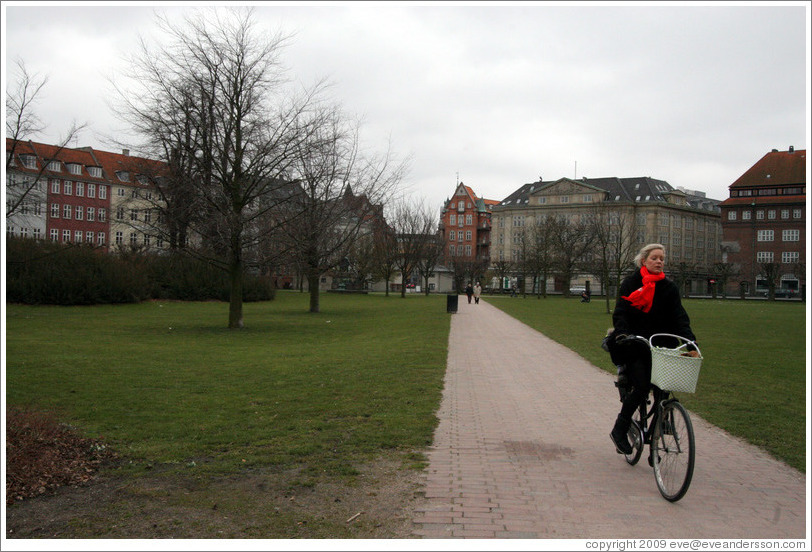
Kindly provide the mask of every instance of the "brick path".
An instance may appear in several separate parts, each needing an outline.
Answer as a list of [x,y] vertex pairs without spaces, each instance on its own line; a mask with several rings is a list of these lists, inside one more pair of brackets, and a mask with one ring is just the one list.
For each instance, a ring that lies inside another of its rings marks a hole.
[[[425,477],[426,504],[418,509],[414,518],[415,538],[706,538],[806,538],[806,476],[691,414],[698,444],[695,472],[688,494],[676,504],[662,499],[645,458],[632,468],[616,453],[608,435],[620,405],[612,377],[576,354],[483,301],[469,306],[463,295],[452,318],[445,389]],[[520,299],[491,298],[495,301]]]

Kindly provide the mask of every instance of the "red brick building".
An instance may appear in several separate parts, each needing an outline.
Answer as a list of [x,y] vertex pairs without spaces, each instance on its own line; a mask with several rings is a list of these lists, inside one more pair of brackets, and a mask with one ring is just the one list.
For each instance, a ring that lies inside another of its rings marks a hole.
[[478,261],[483,262],[486,269],[489,263],[490,252],[491,208],[500,202],[477,197],[472,189],[460,182],[451,198],[447,200],[441,212],[440,228],[443,234],[446,264],[451,264],[452,261],[473,262]]
[[25,191],[24,206],[7,220],[7,233],[11,235],[71,243],[88,243],[107,249],[110,244],[110,227],[111,189],[101,165],[90,151],[68,148],[28,141],[20,141],[15,144],[11,139],[6,139],[7,152],[12,152],[6,185],[8,197],[14,197]]
[[806,205],[805,187],[806,183],[806,152],[790,147],[788,151],[771,150],[730,186],[730,197],[721,203],[723,240],[722,239],[723,264],[730,273],[725,290],[730,293],[745,293],[751,295],[764,295],[768,288],[768,280],[772,271],[778,296],[795,296],[805,291]]

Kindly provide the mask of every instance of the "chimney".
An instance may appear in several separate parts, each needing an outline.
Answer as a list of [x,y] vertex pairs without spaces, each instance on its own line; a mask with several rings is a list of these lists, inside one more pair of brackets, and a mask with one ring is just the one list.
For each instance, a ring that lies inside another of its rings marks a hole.
[[130,152],[130,150],[128,149],[124,149],[123,148],[122,153],[125,156],[129,156]]
[[791,145],[789,147],[789,153],[793,153],[794,151],[794,147],[795,146]]

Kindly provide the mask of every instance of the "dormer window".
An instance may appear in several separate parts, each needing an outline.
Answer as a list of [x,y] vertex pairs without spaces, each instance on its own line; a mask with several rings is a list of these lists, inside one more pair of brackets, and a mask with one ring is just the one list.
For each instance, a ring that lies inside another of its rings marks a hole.
[[129,182],[130,180],[130,173],[127,171],[119,171],[115,174],[119,180],[123,182]]
[[88,172],[91,177],[100,178],[102,177],[102,171],[101,167],[88,167]]
[[76,175],[80,175],[82,171],[82,167],[80,164],[72,163],[68,163],[67,165],[68,171],[72,174]]
[[26,155],[20,155],[21,162],[25,168],[36,169],[36,157],[32,155]]
[[48,162],[47,168],[49,171],[56,172],[61,172],[61,164],[58,160],[52,160]]

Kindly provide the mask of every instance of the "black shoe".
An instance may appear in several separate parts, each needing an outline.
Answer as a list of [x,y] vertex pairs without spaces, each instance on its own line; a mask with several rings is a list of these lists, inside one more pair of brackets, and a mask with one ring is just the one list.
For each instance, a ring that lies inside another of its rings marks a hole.
[[628,455],[632,453],[633,449],[628,440],[625,434],[621,437],[616,437],[615,433],[611,431],[610,437],[615,445],[616,451],[620,454]]

